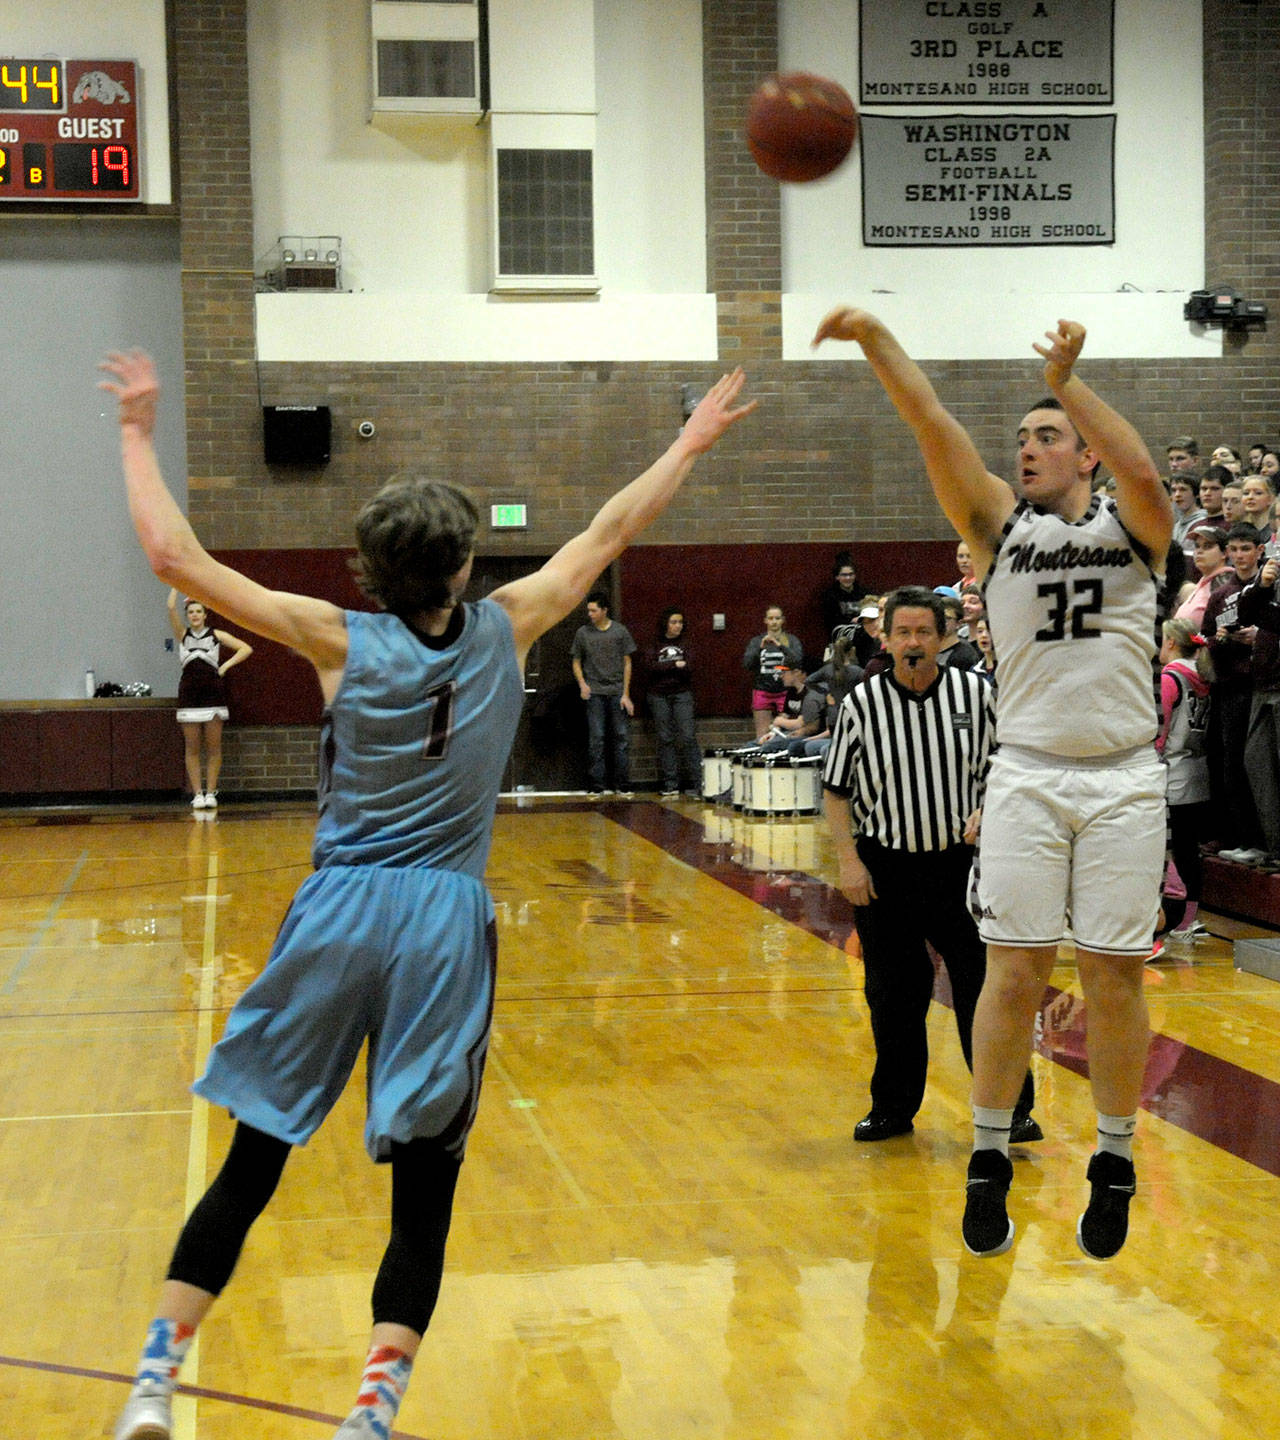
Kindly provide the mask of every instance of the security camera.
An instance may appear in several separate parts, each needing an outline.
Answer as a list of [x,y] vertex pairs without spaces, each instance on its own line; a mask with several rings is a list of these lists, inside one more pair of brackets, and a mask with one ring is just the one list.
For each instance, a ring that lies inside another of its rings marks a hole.
[[375,424],[369,420],[360,421],[357,427],[357,433],[363,439],[370,439],[375,435],[376,431]]

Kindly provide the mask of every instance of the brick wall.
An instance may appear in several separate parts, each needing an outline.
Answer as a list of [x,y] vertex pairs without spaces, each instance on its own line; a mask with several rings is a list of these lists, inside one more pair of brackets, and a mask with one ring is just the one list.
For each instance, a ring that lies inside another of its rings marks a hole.
[[[398,469],[448,475],[474,488],[482,502],[528,495],[532,528],[492,548],[543,554],[577,531],[613,489],[663,450],[678,423],[681,384],[706,384],[724,367],[645,364],[262,366],[263,403],[329,403],[335,418],[333,461],[319,474],[271,473],[262,462],[254,349],[244,0],[194,0],[174,7],[192,520],[205,543],[220,548],[341,545],[349,542],[351,513],[362,496]],[[819,360],[783,365],[779,359],[781,256],[778,188],[755,172],[740,138],[745,101],[759,76],[777,67],[777,0],[704,0],[708,286],[717,293],[722,362],[746,364],[762,409],[697,469],[679,505],[648,534],[649,544],[946,539],[951,532],[925,488],[915,448],[866,369]],[[1205,445],[1280,434],[1275,378],[1280,340],[1280,111],[1280,6],[1241,0],[1203,0],[1208,283],[1225,283],[1272,306],[1273,330],[1230,348],[1224,360],[1091,361],[1088,378],[1128,416],[1157,451],[1174,432],[1194,432]],[[1009,423],[1034,396],[1026,363],[966,362],[928,365],[934,382],[996,468],[1010,451]],[[291,775],[288,738],[256,741],[264,779]],[[378,423],[378,439],[367,444],[354,437],[354,421],[368,416]],[[1028,338],[1052,319],[1026,307]]]

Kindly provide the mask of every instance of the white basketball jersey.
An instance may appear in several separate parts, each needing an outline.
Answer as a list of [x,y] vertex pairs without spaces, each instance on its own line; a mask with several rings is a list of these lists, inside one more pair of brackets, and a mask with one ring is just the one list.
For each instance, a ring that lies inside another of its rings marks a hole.
[[1156,730],[1153,668],[1157,583],[1144,548],[1123,529],[1112,498],[1095,495],[1085,516],[1073,523],[1020,500],[1005,528],[983,587],[997,662],[997,735],[1000,742],[1066,757],[1102,757],[1153,742]]

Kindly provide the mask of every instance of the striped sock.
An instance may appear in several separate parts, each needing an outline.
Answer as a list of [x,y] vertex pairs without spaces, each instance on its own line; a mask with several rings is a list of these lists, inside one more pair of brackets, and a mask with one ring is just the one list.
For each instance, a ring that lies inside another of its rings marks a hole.
[[411,1374],[412,1359],[394,1347],[374,1345],[369,1352],[356,1405],[339,1434],[352,1433],[378,1440],[388,1440]]
[[1110,1153],[1132,1162],[1133,1137],[1136,1129],[1137,1115],[1119,1116],[1104,1115],[1100,1111],[1097,1115],[1097,1149],[1099,1153]]
[[974,1150],[994,1149],[1007,1156],[1014,1108],[1000,1109],[983,1107],[973,1104]]
[[157,1389],[168,1395],[175,1389],[179,1370],[195,1335],[195,1328],[170,1319],[156,1318],[151,1322],[136,1373],[134,1390],[146,1387],[149,1392],[155,1393]]

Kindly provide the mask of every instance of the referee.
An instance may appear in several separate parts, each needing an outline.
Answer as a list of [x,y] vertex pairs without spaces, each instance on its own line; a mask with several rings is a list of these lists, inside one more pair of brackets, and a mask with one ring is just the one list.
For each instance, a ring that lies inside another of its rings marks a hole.
[[[994,699],[991,685],[975,672],[937,664],[947,618],[940,596],[922,587],[906,585],[889,594],[885,608],[883,635],[893,665],[854,688],[841,704],[824,772],[824,812],[832,832],[839,863],[839,888],[855,906],[855,924],[862,945],[866,994],[876,1052],[869,1113],[854,1128],[857,1141],[877,1141],[910,1132],[924,1095],[928,1057],[926,1015],[935,984],[929,944],[946,964],[959,1037],[966,1064],[972,1069],[972,1019],[985,974],[985,949],[967,905],[968,882],[984,784],[994,743]],[[1030,1112],[1035,1094],[1029,1072],[1015,1111],[1011,1140],[1024,1142],[1043,1138]]]

